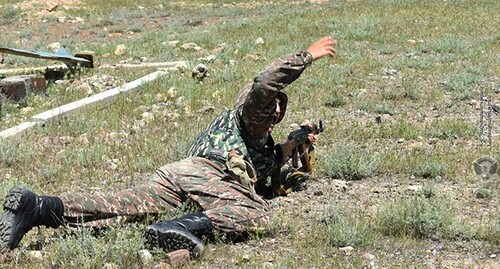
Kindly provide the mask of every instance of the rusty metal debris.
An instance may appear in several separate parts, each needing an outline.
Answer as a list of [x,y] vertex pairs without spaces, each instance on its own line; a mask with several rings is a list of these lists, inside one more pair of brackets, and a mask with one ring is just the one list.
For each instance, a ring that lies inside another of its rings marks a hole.
[[7,54],[11,54],[28,57],[34,58],[54,60],[63,62],[65,64],[69,67],[73,67],[80,66],[90,68],[94,68],[93,57],[91,54],[87,54],[83,53],[72,56],[67,50],[63,48],[59,48],[56,53],[51,53],[40,51],[28,50],[12,48],[0,47],[0,52]]

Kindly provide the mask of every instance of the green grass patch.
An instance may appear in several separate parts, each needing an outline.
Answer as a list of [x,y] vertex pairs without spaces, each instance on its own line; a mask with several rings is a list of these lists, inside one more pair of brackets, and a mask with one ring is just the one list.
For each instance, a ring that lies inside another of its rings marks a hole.
[[349,210],[341,210],[336,206],[331,204],[326,208],[322,222],[326,225],[327,234],[330,244],[336,247],[344,247],[348,246],[357,247],[365,247],[371,245],[376,239],[377,234],[373,232],[373,229],[367,220],[366,216],[358,209],[345,213]]
[[408,236],[416,238],[440,238],[453,236],[454,219],[456,214],[449,204],[449,200],[439,197],[426,198],[419,195],[410,197],[400,197],[395,200],[385,202],[379,210],[376,217],[376,222],[381,233],[392,236]]
[[327,176],[344,180],[359,180],[376,175],[378,172],[379,162],[376,156],[372,154],[369,150],[365,149],[364,150],[357,147],[351,143],[345,144],[337,144],[332,151],[325,155],[319,160],[320,164],[319,166],[323,174]]

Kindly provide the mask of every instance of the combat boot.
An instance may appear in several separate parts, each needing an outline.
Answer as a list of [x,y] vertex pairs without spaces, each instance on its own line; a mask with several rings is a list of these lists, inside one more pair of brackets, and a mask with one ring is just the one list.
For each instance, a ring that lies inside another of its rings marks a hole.
[[4,211],[0,218],[0,253],[3,253],[10,249],[16,248],[24,235],[34,227],[41,226],[56,228],[60,226],[63,222],[63,215],[64,207],[60,198],[47,196],[38,196],[33,192],[23,187],[18,186],[11,189],[7,195],[3,205]]
[[196,259],[200,257],[203,252],[204,246],[201,237],[207,235],[213,235],[213,226],[211,221],[204,213],[196,213],[194,214],[190,214],[180,218],[154,224],[147,227],[145,232],[146,244],[150,246],[164,249],[168,251],[172,251],[180,249],[185,249],[189,250],[191,257]]

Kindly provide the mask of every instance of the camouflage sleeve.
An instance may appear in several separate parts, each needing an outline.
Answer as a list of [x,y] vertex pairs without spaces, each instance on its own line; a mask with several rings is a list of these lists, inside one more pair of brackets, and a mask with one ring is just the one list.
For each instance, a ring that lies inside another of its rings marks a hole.
[[[239,117],[245,127],[246,137],[249,138],[262,140],[263,137],[267,137],[267,131],[269,126],[274,120],[275,103],[274,99],[284,88],[296,80],[302,73],[312,62],[312,57],[310,53],[303,51],[298,53],[286,55],[277,59],[270,65],[256,76],[252,83],[248,84],[241,90],[236,103],[236,109]],[[286,100],[283,100],[284,106],[286,109]],[[252,141],[248,141],[252,144]]]

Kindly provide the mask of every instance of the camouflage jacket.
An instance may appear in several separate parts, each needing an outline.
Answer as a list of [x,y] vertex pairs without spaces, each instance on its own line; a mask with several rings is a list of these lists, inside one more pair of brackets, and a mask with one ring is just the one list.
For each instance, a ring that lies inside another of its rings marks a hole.
[[269,126],[275,121],[276,104],[274,100],[278,96],[281,100],[281,113],[278,122],[282,120],[286,110],[287,95],[281,91],[288,85],[297,79],[312,62],[312,56],[308,53],[303,51],[298,53],[286,55],[277,59],[257,75],[252,82],[244,86],[238,95],[234,109],[222,112],[198,138],[189,150],[189,156],[199,156],[218,160],[223,164],[226,160],[229,152],[234,149],[238,150],[255,168],[259,180],[266,178],[279,166],[274,149],[274,142],[268,130]]

